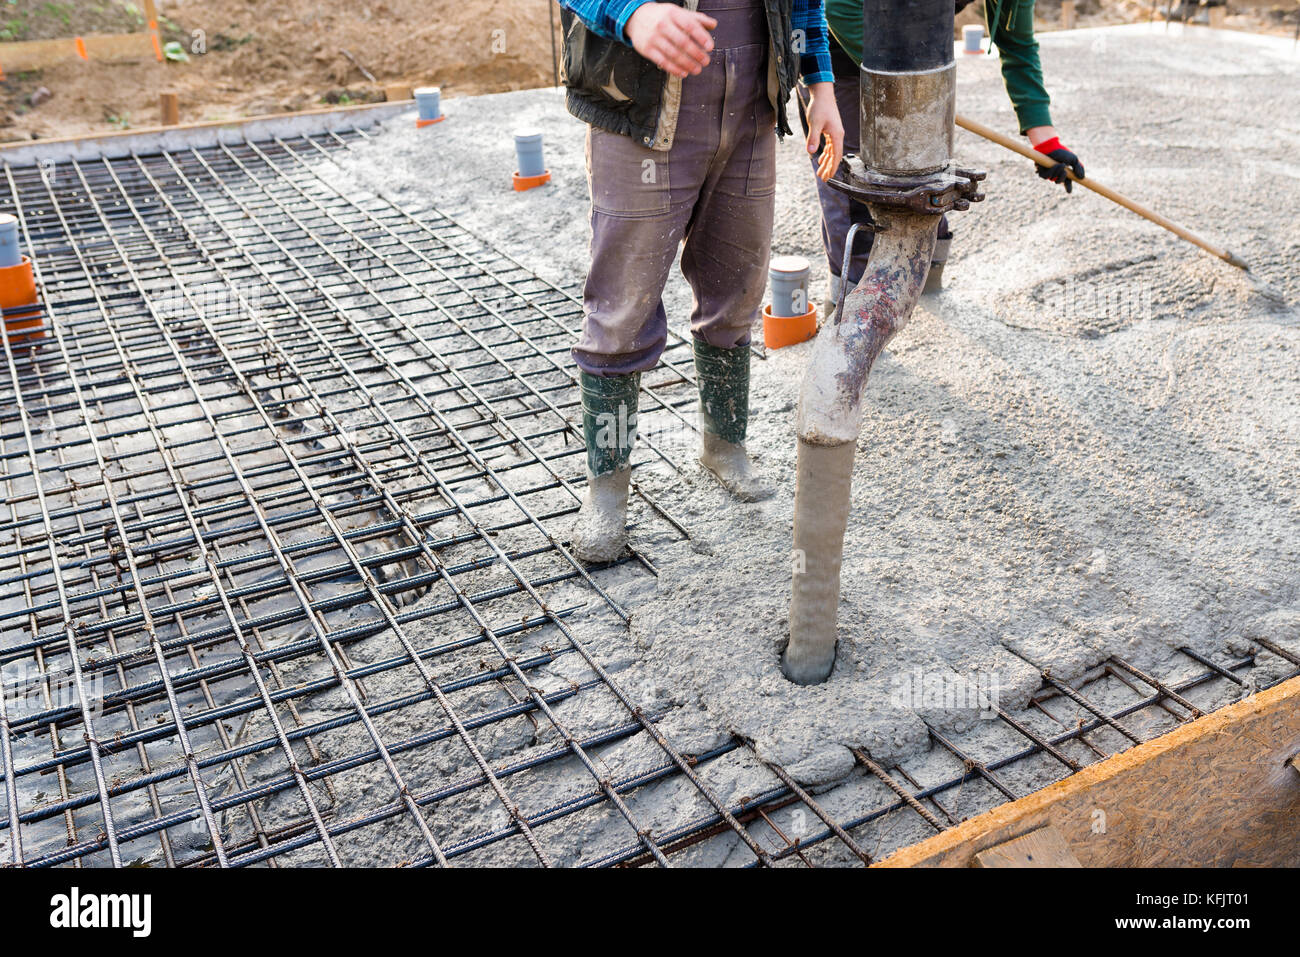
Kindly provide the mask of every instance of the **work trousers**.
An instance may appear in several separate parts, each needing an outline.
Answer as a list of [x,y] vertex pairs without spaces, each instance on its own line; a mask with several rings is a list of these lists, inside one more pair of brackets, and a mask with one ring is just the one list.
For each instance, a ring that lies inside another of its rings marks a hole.
[[717,20],[714,51],[702,73],[682,80],[680,112],[671,149],[652,150],[634,139],[592,127],[588,131],[587,161],[592,207],[591,267],[584,289],[584,324],[573,354],[580,368],[594,375],[621,375],[648,370],[656,364],[667,341],[667,318],[661,297],[678,248],[683,242],[681,269],[693,292],[691,333],[710,345],[725,349],[747,344],[764,295],[774,212],[775,180],[775,112],[768,94],[769,39],[763,0],[700,0],[699,9]]

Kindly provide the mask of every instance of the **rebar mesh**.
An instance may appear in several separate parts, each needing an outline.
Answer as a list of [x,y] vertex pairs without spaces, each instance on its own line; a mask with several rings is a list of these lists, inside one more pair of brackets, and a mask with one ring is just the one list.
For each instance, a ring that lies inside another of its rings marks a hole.
[[[0,514],[0,859],[24,865],[548,864],[863,862],[1031,789],[1023,781],[1057,778],[1200,713],[1185,695],[1237,681],[1252,659],[1216,664],[1187,651],[1187,671],[1155,678],[1117,659],[1091,678],[1107,686],[1105,707],[1048,675],[1035,710],[990,722],[977,742],[931,730],[952,771],[931,781],[860,754],[853,777],[817,799],[734,737],[700,753],[684,753],[658,725],[664,713],[644,708],[607,668],[628,616],[602,583],[619,568],[584,568],[567,552],[564,535],[584,485],[575,375],[568,356],[581,305],[435,211],[413,214],[372,193],[344,194],[318,171],[364,133],[352,132],[3,171],[41,287],[47,334],[36,342],[5,341],[0,406],[5,511]],[[689,435],[695,398],[689,350],[675,340],[644,386],[637,466],[682,471],[681,451],[654,440],[656,418]],[[685,526],[640,487],[644,519],[684,537]],[[731,786],[742,769],[768,784],[744,793]],[[653,556],[631,553],[624,565],[653,576]]]

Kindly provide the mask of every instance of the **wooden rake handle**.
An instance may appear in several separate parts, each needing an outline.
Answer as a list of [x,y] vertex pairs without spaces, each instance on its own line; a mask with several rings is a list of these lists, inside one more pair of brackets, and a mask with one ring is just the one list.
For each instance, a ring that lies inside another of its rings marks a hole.
[[[1229,250],[1215,245],[1191,231],[1089,177],[1080,178],[1067,168],[1065,173],[1071,180],[1122,206],[1240,269],[1249,271],[1249,265]],[[957,114],[955,122],[958,126],[1021,155],[1044,167],[1056,166],[1056,161],[1009,137],[970,119]]]

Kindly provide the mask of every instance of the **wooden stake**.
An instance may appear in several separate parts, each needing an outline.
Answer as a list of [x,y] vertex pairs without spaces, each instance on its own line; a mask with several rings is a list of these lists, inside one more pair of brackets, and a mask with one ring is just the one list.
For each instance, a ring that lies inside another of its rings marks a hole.
[[175,126],[179,124],[179,108],[178,93],[170,91],[160,92],[160,121],[162,126]]
[[[1066,174],[1071,180],[1095,192],[1175,234],[1234,266],[1249,272],[1249,265],[1229,250],[1216,246],[1189,230],[1089,177],[1080,179],[1067,169]],[[998,132],[957,114],[955,123],[962,128],[1021,155],[1044,167],[1054,166],[1056,161]]]
[[1061,0],[1061,28],[1065,30],[1075,29],[1076,21],[1076,7],[1075,0]]
[[1226,6],[1211,6],[1208,9],[1209,27],[1213,29],[1222,29],[1224,25],[1226,14]]
[[146,25],[146,31],[149,35],[150,41],[156,58],[159,62],[163,61],[164,56],[159,36],[156,5],[155,0],[144,0],[144,9]]
[[412,99],[411,87],[401,84],[388,84],[384,88],[386,102],[398,102]]

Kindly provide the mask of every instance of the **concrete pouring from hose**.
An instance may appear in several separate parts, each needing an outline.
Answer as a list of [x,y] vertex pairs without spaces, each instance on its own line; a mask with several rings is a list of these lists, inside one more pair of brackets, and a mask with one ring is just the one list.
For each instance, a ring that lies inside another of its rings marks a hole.
[[877,231],[866,271],[854,290],[842,290],[836,311],[819,332],[801,389],[797,419],[798,443],[790,638],[782,660],[783,673],[798,684],[817,684],[827,679],[834,668],[841,560],[849,510],[854,453],[862,424],[862,396],[873,363],[894,334],[905,325],[917,302],[929,271],[941,214],[983,199],[978,187],[985,174],[952,166],[955,106],[954,8],[952,0],[865,0],[866,31],[861,74],[862,143],[860,156],[846,156],[831,185],[869,206]]

